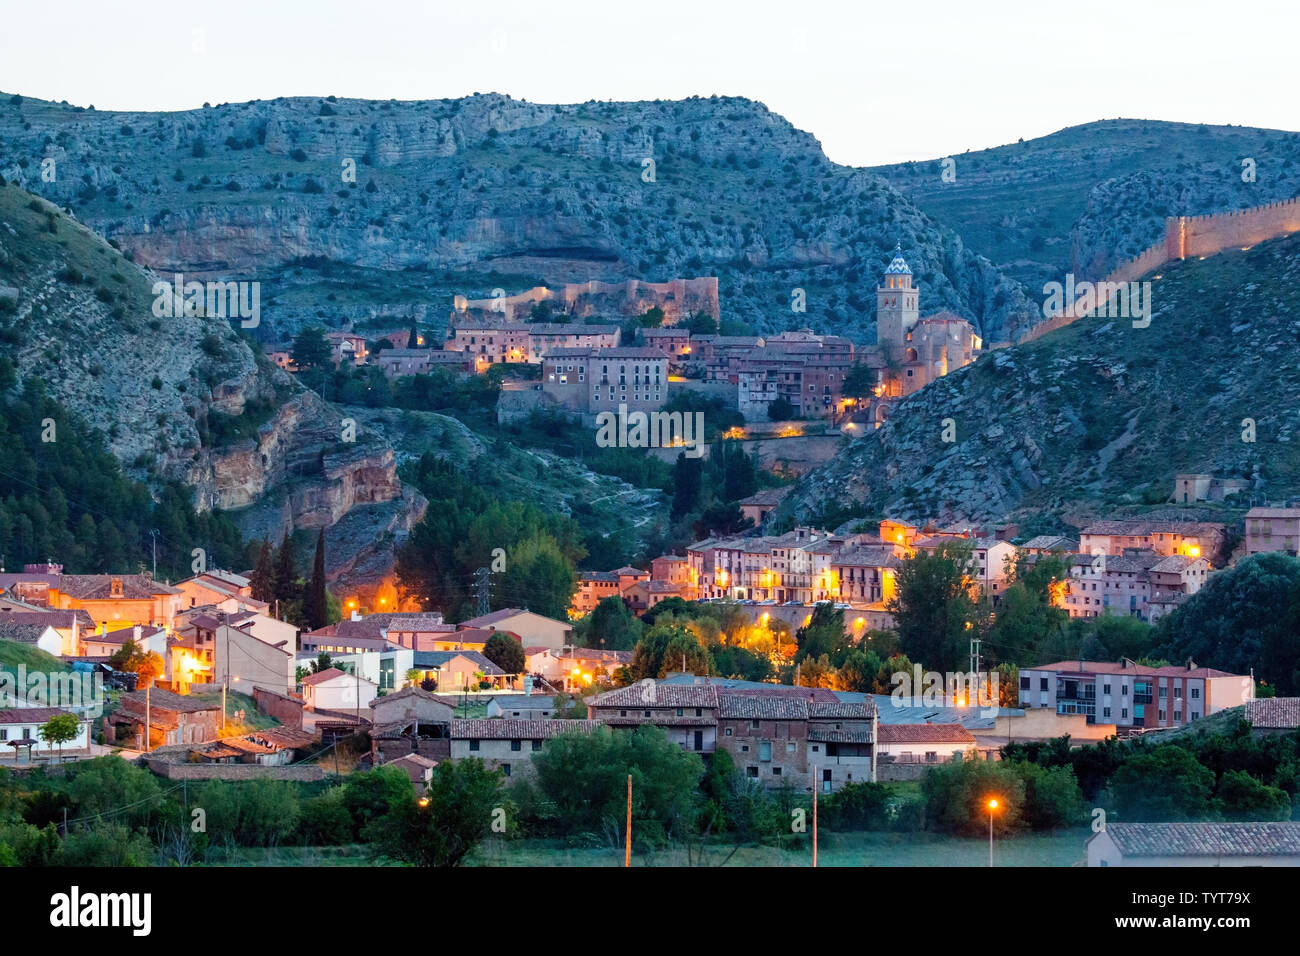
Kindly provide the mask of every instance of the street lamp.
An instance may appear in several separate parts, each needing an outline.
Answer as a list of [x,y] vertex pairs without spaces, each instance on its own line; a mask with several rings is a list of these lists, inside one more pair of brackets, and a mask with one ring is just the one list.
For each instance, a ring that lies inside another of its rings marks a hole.
[[417,803],[420,808],[427,808],[430,804],[430,798],[427,796],[423,796],[417,799]]
[[999,807],[999,801],[995,798],[989,798],[986,805],[989,813],[989,866],[993,868],[993,817],[994,813]]

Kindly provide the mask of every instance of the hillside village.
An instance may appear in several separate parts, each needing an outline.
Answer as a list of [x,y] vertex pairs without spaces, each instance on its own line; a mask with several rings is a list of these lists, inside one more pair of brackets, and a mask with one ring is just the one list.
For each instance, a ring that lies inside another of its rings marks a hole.
[[[608,249],[562,245],[485,270],[451,268],[459,238],[434,225],[448,199],[424,197],[409,230],[444,259],[441,278],[407,277],[410,309],[332,304],[358,268],[421,273],[411,256],[367,237],[334,265],[313,237],[275,267],[286,299],[331,279],[257,332],[236,332],[241,315],[189,311],[166,280],[145,327],[143,288],[225,212],[155,208],[188,174],[148,187],[121,171],[40,197],[26,155],[38,125],[62,130],[38,148],[64,158],[145,127],[16,96],[0,105],[0,163],[7,235],[0,235],[3,435],[15,456],[0,510],[0,791],[0,864],[281,864],[294,852],[427,866],[493,865],[525,853],[615,855],[748,850],[761,866],[816,858],[829,833],[855,866],[874,853],[959,853],[972,860],[1042,839],[1057,866],[1300,865],[1300,493],[1293,481],[1290,423],[1214,396],[1250,393],[1248,375],[1277,376],[1261,403],[1285,403],[1298,384],[1287,362],[1231,363],[1199,408],[1172,406],[1158,422],[1181,436],[1156,452],[1132,395],[1221,336],[1246,331],[1273,352],[1295,336],[1290,299],[1256,305],[1255,282],[1280,291],[1295,274],[1300,202],[1292,197],[1165,219],[1165,236],[1148,247],[1092,250],[1097,293],[1045,307],[878,180],[841,201],[896,210],[813,268],[819,285],[758,286],[679,254],[608,268]],[[302,134],[303,118],[397,114],[367,155],[381,184],[334,190],[338,201],[389,207],[416,181],[407,108],[331,98],[224,106],[150,128],[237,193],[324,195],[249,160],[254,149],[301,164],[332,149],[330,133]],[[634,139],[641,127],[602,105],[545,108],[495,96],[436,103],[438,164],[468,150],[473,183],[533,148],[529,133],[598,121]],[[47,345],[79,301],[107,334],[146,339],[174,317],[196,341],[168,359],[145,346],[131,376]],[[211,239],[205,264],[222,276],[299,228],[257,220],[254,203]],[[783,156],[786,176],[842,182],[785,122],[766,125],[762,153]],[[1156,332],[1189,351],[1134,347],[1127,285],[1161,283]],[[741,161],[707,142],[680,159],[739,188]],[[191,790],[224,812],[219,835],[177,827]],[[1074,362],[1097,379],[1082,403],[1042,376]],[[802,308],[842,268],[845,310]],[[103,416],[116,390],[132,399],[131,423],[116,432]],[[640,118],[713,113],[695,101],[638,108]],[[79,214],[131,252],[129,258],[52,203],[76,198]],[[1220,302],[1261,315],[1206,331]],[[116,216],[119,195],[152,209],[144,221]],[[353,219],[310,198],[294,215]],[[723,99],[735,123],[767,113]],[[780,321],[753,305],[779,291]],[[1232,435],[1186,436],[1223,418]],[[621,209],[620,253],[638,242]],[[205,320],[231,320],[220,334],[198,335]],[[492,239],[473,251],[487,262],[502,254]]]

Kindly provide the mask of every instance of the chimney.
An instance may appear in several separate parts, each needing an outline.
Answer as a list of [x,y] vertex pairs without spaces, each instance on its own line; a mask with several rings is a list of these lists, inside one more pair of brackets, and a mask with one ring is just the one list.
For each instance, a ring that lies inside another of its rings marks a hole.
[[108,632],[108,626],[107,622],[102,622],[100,628],[100,635],[106,636]]
[[142,627],[137,623],[133,628],[133,639],[137,644],[141,641],[142,635]]
[[1186,662],[1186,669],[1189,671],[1196,669],[1196,665],[1194,661],[1189,657]]

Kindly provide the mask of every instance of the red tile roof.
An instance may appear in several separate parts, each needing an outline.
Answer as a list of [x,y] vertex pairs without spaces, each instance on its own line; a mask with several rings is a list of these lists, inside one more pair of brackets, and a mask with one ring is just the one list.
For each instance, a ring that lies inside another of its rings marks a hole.
[[976,738],[960,724],[880,724],[878,728],[879,740],[880,744],[897,743],[951,743],[976,744]]

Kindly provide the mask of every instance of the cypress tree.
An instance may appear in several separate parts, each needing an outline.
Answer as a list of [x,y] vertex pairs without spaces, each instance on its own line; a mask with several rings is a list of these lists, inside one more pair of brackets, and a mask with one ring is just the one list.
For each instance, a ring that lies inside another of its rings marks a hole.
[[282,604],[296,599],[300,596],[297,583],[296,556],[290,529],[285,536],[278,552],[276,562],[274,599],[279,600]]
[[309,628],[313,630],[324,626],[327,622],[327,603],[325,577],[325,543],[323,527],[318,536],[314,558],[312,574],[308,591],[305,600],[306,605],[304,612]]
[[261,601],[272,602],[275,597],[275,571],[272,559],[272,550],[268,540],[264,538],[261,545],[256,566],[250,580],[251,593],[254,598]]

